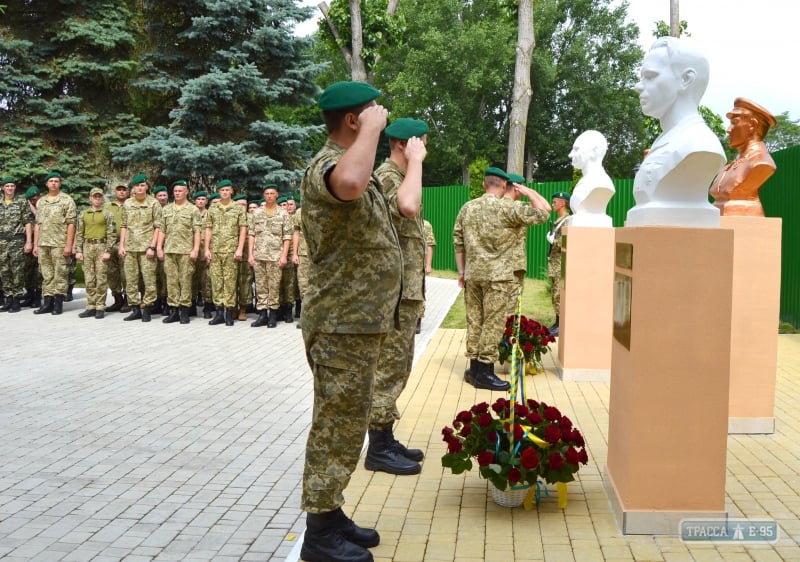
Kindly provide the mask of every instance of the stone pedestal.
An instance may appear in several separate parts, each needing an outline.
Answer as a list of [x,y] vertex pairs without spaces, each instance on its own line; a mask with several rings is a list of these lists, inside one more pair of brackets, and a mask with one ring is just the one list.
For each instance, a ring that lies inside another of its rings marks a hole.
[[602,228],[578,227],[570,225],[564,228],[562,240],[562,279],[558,357],[561,368],[561,380],[609,382],[610,377],[611,357],[614,266],[614,228]]
[[735,434],[772,434],[776,428],[774,412],[777,363],[778,329],[780,309],[781,251],[781,219],[737,216],[722,216],[720,227],[734,231],[733,291],[732,295],[731,369],[728,431]]
[[725,229],[643,227],[616,229],[614,321],[609,412],[608,455],[604,481],[617,521],[624,534],[677,534],[681,518],[726,517],[725,486],[732,308],[733,232]]

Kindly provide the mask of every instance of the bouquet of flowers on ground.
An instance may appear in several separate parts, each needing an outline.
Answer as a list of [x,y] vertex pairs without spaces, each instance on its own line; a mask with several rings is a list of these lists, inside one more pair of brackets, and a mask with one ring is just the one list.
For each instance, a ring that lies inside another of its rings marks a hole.
[[448,444],[448,451],[442,458],[442,465],[456,474],[471,470],[475,459],[479,467],[480,476],[489,480],[500,490],[523,484],[535,484],[539,478],[549,483],[568,482],[572,481],[581,464],[587,464],[588,458],[582,433],[555,407],[529,398],[523,405],[500,397],[494,404],[480,403],[458,414],[451,427],[447,426],[442,430],[443,440]]
[[499,360],[501,364],[509,360],[514,352],[515,343],[518,343],[525,365],[533,365],[533,371],[538,372],[542,370],[541,358],[549,351],[549,344],[555,342],[555,338],[550,333],[547,327],[534,320],[522,315],[511,314],[507,319],[505,331],[498,346],[499,352]]

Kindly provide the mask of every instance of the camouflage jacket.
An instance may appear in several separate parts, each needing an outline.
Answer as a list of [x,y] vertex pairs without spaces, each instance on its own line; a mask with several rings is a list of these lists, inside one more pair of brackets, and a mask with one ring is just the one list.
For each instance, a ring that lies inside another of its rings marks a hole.
[[163,213],[161,205],[155,198],[148,196],[144,201],[140,202],[133,197],[126,200],[122,207],[122,221],[121,228],[126,228],[125,250],[129,252],[144,252],[150,247],[153,241],[154,230],[163,230]]
[[65,193],[60,193],[54,200],[50,200],[48,195],[41,197],[37,203],[36,223],[39,227],[38,243],[39,247],[64,247],[67,242],[67,226],[76,224],[77,218],[77,210],[73,199]]
[[200,213],[196,206],[189,202],[179,206],[173,202],[163,208],[164,237],[165,236],[163,249],[164,253],[183,254],[189,254],[194,247],[194,238],[196,233],[200,233],[202,225]]
[[329,139],[321,150],[315,155],[306,171],[301,184],[303,207],[301,222],[309,254],[308,290],[303,302],[303,322],[320,332],[362,334],[386,333],[395,326],[395,319],[402,286],[402,259],[397,236],[391,221],[389,209],[379,183],[373,175],[366,189],[357,200],[343,202],[334,197],[327,188],[325,178],[344,153],[344,149]]
[[253,252],[255,259],[261,261],[278,261],[281,255],[284,241],[292,238],[291,217],[283,208],[277,207],[270,212],[263,208],[259,208],[252,213],[248,234],[254,237]]
[[240,229],[247,226],[247,214],[244,207],[232,201],[226,208],[221,203],[212,205],[207,213],[205,223],[205,229],[211,229],[211,235],[210,251],[226,251],[235,252],[238,247]]
[[24,237],[26,224],[33,224],[34,217],[26,200],[21,197],[15,197],[7,205],[2,194],[0,194],[0,240],[6,240],[17,237]]
[[90,208],[83,211],[79,216],[78,225],[76,229],[76,236],[74,245],[76,253],[85,253],[86,248],[84,247],[86,239],[97,240],[104,240],[104,252],[110,252],[112,247],[117,243],[117,235],[115,222],[113,213],[105,209],[101,209],[97,211]]
[[302,208],[298,208],[292,217],[293,231],[299,233],[298,246],[296,250],[296,254],[301,257],[308,257],[308,250],[302,230],[301,226]]

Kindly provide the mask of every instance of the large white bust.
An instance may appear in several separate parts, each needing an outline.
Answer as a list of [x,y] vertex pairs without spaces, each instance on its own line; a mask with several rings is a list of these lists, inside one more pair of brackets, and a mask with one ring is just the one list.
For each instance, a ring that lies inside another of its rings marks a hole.
[[570,155],[573,167],[581,170],[582,176],[576,185],[570,198],[570,207],[574,213],[568,222],[570,227],[612,227],[612,218],[605,213],[609,201],[616,191],[611,179],[602,166],[602,161],[606,154],[608,145],[604,136],[597,131],[587,130],[577,137],[573,145]]
[[709,68],[707,59],[698,51],[684,41],[670,37],[662,37],[655,42],[643,61],[639,82],[635,85],[644,114],[659,119],[663,132],[654,142],[635,176],[633,193],[636,204],[627,214],[626,226],[656,225],[698,227],[718,227],[720,223],[720,211],[708,202],[708,187],[726,160],[720,141],[705,124],[698,112],[698,106],[708,84]]

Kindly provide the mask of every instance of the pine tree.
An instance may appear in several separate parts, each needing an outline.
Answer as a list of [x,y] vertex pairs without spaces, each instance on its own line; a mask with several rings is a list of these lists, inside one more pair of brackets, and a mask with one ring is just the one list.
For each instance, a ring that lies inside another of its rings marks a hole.
[[151,126],[144,138],[112,150],[116,162],[127,165],[154,163],[165,178],[186,178],[194,189],[208,189],[224,177],[253,194],[260,193],[265,183],[276,183],[287,191],[297,183],[308,156],[308,138],[319,130],[319,126],[298,126],[281,121],[277,116],[286,113],[285,107],[311,104],[316,91],[311,79],[321,70],[305,56],[308,39],[293,36],[293,25],[310,17],[310,9],[298,7],[292,0],[178,0],[171,2],[145,1],[143,14],[150,43],[148,51],[142,54],[144,73],[135,83],[141,97],[150,99],[150,114],[141,116]]

